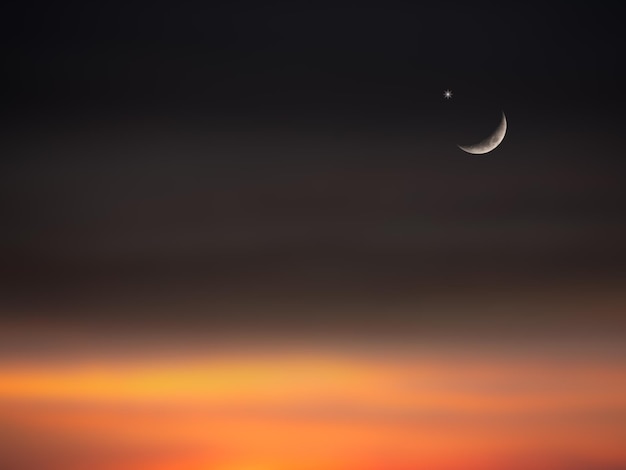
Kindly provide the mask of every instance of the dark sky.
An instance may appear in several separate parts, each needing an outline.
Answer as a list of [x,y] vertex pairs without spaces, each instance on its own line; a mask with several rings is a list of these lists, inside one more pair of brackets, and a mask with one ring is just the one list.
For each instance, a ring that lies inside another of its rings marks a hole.
[[[3,64],[0,115],[0,184],[2,307],[6,321],[130,325],[150,319],[159,324],[249,330],[315,326],[327,332],[358,327],[373,332],[391,324],[392,334],[418,322],[442,329],[497,322],[496,332],[510,324],[542,329],[528,319],[542,315],[550,332],[569,324],[580,331],[587,329],[592,311],[609,332],[624,321],[614,312],[624,299],[612,300],[612,307],[595,308],[592,300],[624,288],[626,223],[623,84],[626,80],[622,10],[595,2],[460,2],[328,2],[227,2],[223,4],[178,2],[51,2],[6,8],[0,29]],[[496,125],[503,110],[510,126],[502,146],[486,156],[467,156],[455,146],[482,141]],[[566,304],[524,310],[522,300],[554,294]],[[517,308],[483,307],[478,299],[504,299]],[[569,307],[581,294],[591,306],[576,312]],[[448,101],[441,95],[448,87],[455,95]]]
[[5,71],[4,110],[11,116],[46,112],[56,116],[62,108],[67,114],[168,114],[173,112],[218,117],[306,117],[336,113],[365,114],[379,121],[386,112],[393,112],[393,119],[427,115],[439,106],[431,90],[453,85],[459,97],[498,106],[526,105],[528,115],[539,107],[543,113],[556,108],[568,112],[602,106],[605,112],[618,110],[616,92],[623,79],[621,10],[595,6],[587,2],[550,2],[515,4],[408,2],[377,4],[363,2],[322,4],[318,2],[227,2],[222,7],[184,2],[89,2],[61,2],[11,10],[4,14],[3,41]]

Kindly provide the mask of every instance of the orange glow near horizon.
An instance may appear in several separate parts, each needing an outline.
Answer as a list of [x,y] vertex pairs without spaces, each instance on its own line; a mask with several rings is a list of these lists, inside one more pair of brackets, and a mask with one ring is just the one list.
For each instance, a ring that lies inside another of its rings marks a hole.
[[146,359],[128,362],[86,360],[73,364],[3,364],[0,369],[0,460],[20,468],[57,469],[257,470],[326,469],[330,470],[487,469],[563,469],[626,465],[626,377],[623,366],[596,361],[493,358],[462,356],[361,355],[325,352],[310,353],[198,356],[171,361]]

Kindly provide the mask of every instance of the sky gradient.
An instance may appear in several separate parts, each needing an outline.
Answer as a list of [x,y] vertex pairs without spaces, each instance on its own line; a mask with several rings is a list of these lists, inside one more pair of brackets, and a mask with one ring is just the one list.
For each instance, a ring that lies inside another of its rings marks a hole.
[[[626,195],[624,66],[623,8],[578,2],[481,2],[301,3],[240,1],[197,5],[187,2],[67,2],[9,7],[0,34],[4,65],[0,100],[0,467],[12,470],[405,470],[426,468],[436,470],[614,470],[626,468]],[[499,148],[483,156],[466,155],[457,146],[483,141],[506,113],[509,131]]]

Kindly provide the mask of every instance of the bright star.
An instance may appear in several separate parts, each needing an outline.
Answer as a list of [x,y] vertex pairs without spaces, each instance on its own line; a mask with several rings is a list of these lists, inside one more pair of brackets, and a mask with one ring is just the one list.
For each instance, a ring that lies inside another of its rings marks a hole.
[[444,96],[444,98],[449,99],[452,97],[452,91],[448,89],[449,90],[445,90],[443,94]]

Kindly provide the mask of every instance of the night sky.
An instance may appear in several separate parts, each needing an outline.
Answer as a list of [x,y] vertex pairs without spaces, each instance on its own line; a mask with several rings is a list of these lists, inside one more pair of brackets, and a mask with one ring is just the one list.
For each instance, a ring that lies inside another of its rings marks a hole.
[[[221,6],[187,3],[79,2],[15,6],[3,14],[2,47],[0,212],[3,224],[0,240],[3,319],[14,328],[110,328],[120,335],[149,331],[201,336],[262,334],[339,336],[361,333],[391,341],[407,336],[411,341],[428,331],[446,336],[479,334],[494,337],[622,334],[626,223],[623,93],[626,71],[623,59],[622,11],[587,2],[501,4],[436,2],[364,3],[228,2]],[[465,155],[456,145],[477,143],[494,130],[504,110],[510,127],[502,146],[484,156]],[[442,97],[448,87],[455,95],[448,101]]]

